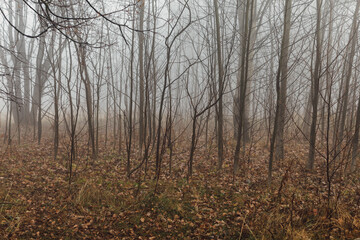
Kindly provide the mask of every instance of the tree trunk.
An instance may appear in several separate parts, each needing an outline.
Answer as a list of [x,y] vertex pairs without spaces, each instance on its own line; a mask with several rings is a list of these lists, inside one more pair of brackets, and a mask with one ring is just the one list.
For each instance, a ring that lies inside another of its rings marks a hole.
[[311,170],[313,169],[314,163],[315,154],[316,146],[316,131],[317,123],[318,107],[319,95],[321,64],[322,41],[321,30],[321,19],[322,15],[321,14],[322,0],[317,0],[317,12],[316,35],[316,54],[315,67],[313,75],[313,96],[312,103],[313,107],[312,112],[312,118],[310,134],[310,140],[309,155],[307,164],[307,168]]
[[91,89],[91,85],[89,76],[86,63],[86,53],[85,46],[80,45],[77,49],[78,55],[78,60],[80,68],[80,73],[81,79],[83,82],[85,86],[85,91],[87,110],[88,133],[89,135],[90,143],[92,151],[92,158],[95,159],[97,154],[96,151],[94,131],[93,120],[92,96]]
[[224,74],[222,58],[222,47],[220,35],[220,23],[219,18],[218,1],[214,0],[216,32],[217,52],[218,72],[218,99],[219,97],[218,106],[218,119],[217,133],[218,155],[218,170],[222,170],[223,158],[224,158],[223,153],[223,106],[224,78]]
[[286,108],[287,82],[288,67],[287,67],[289,51],[289,42],[291,22],[292,0],[286,0],[285,4],[284,17],[284,26],[279,63],[278,71],[276,81],[276,88],[277,96],[275,117],[273,134],[272,134],[270,146],[270,151],[268,171],[268,183],[270,184],[272,179],[273,157],[275,150],[275,140],[276,142],[276,150],[277,160],[283,159],[284,155],[284,135],[285,113]]
[[139,92],[140,96],[139,111],[139,143],[140,149],[142,149],[144,142],[146,133],[144,127],[146,119],[144,119],[145,106],[144,103],[144,70],[144,31],[143,33],[144,18],[145,0],[139,0],[138,2],[140,14],[139,25],[139,30],[138,34],[139,40]]
[[[340,117],[340,121],[338,136],[339,141],[336,147],[336,149],[342,148],[340,146],[343,139],[345,126],[346,124],[346,119],[348,107],[350,82],[352,73],[354,57],[355,56],[356,48],[358,37],[358,14],[360,5],[360,1],[357,1],[356,7],[353,18],[352,27],[350,35],[350,40],[351,44],[349,44],[350,49],[349,49],[347,58],[345,62],[344,68],[345,86],[344,90],[342,93],[342,99]],[[338,150],[336,150],[336,155],[338,155]]]
[[285,4],[284,19],[284,29],[281,47],[281,53],[279,70],[280,72],[280,89],[279,108],[277,113],[278,115],[278,128],[276,134],[276,159],[281,161],[284,157],[284,134],[286,119],[286,109],[287,89],[288,69],[289,43],[291,22],[292,0],[286,0]]
[[[239,107],[238,111],[239,115],[237,130],[237,135],[236,133],[237,138],[235,150],[234,161],[234,167],[233,171],[235,175],[238,170],[240,154],[241,142],[241,138],[243,138],[242,133],[244,127],[244,123],[245,105],[247,89],[249,60],[249,51],[250,43],[249,39],[251,35],[251,27],[252,15],[253,5],[254,1],[251,1],[251,8],[250,5],[250,0],[247,0],[246,4],[245,19],[245,23],[244,30],[242,36],[243,36],[242,43],[242,48],[241,52],[242,54],[241,58],[240,87],[240,97],[238,105]],[[250,19],[248,18],[250,14]]]

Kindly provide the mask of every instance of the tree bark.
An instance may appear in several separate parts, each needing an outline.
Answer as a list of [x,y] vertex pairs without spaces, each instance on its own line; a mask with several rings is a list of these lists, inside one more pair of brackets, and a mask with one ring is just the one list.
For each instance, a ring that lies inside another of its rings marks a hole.
[[291,21],[292,0],[286,0],[285,4],[284,19],[284,26],[282,42],[281,47],[281,55],[279,64],[280,78],[280,97],[278,102],[279,106],[277,114],[278,114],[278,128],[276,134],[276,159],[281,161],[284,157],[284,135],[286,119],[286,110],[287,90],[288,68],[289,44]]
[[313,107],[312,112],[312,119],[310,133],[310,140],[309,155],[307,163],[307,168],[312,170],[314,166],[315,153],[316,147],[316,136],[317,118],[318,112],[319,90],[320,85],[321,57],[322,47],[321,24],[321,19],[322,15],[321,14],[322,0],[317,0],[317,12],[316,35],[316,54],[315,67],[313,75],[313,96],[312,103]]
[[218,122],[217,131],[217,135],[218,155],[218,170],[222,169],[224,155],[223,157],[223,106],[224,78],[224,74],[222,58],[222,47],[220,35],[220,22],[219,17],[218,2],[217,0],[213,0],[215,13],[215,21],[216,33],[217,51],[218,73],[218,95],[219,99],[218,104],[218,116],[217,114],[218,119],[217,124]]
[[278,71],[276,81],[276,90],[277,96],[275,117],[273,133],[271,138],[270,149],[269,163],[268,170],[268,183],[270,184],[272,179],[273,163],[273,158],[275,150],[275,141],[276,143],[276,159],[279,160],[283,159],[284,155],[284,130],[285,118],[287,87],[288,67],[287,67],[289,51],[289,42],[291,22],[292,0],[286,0],[285,4],[284,17],[284,25],[282,41],[281,46],[281,50]]

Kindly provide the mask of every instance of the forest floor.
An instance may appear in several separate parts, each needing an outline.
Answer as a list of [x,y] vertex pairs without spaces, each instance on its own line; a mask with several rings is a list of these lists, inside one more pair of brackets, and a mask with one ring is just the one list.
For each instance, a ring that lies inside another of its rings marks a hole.
[[[327,176],[324,170],[324,160],[318,159],[317,171],[309,173],[303,169],[306,152],[302,147],[293,145],[288,148],[286,160],[274,171],[274,179],[270,188],[267,183],[267,165],[268,151],[263,145],[254,146],[240,174],[234,179],[231,170],[231,151],[227,154],[223,169],[219,174],[216,170],[216,153],[205,149],[197,150],[193,177],[187,180],[186,175],[187,150],[179,148],[173,159],[173,171],[169,174],[167,155],[165,156],[158,185],[153,179],[153,169],[144,179],[144,171],[135,174],[131,180],[126,178],[125,161],[110,147],[101,149],[96,161],[91,160],[86,154],[88,150],[85,146],[78,146],[78,157],[73,166],[74,173],[70,186],[66,159],[68,159],[67,149],[62,149],[56,162],[52,156],[52,144],[25,145],[2,148],[0,155],[0,239],[7,239],[327,239],[354,239],[360,236],[360,182],[358,173],[345,177],[338,171],[332,180],[329,200]],[[150,158],[150,171],[153,167],[153,160]]]

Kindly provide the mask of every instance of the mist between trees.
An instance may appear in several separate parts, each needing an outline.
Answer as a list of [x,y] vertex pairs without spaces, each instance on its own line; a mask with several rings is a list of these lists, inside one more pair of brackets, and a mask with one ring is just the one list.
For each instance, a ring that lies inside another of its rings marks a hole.
[[[131,1],[60,0],[46,1],[13,0],[0,2],[2,36],[0,40],[1,113],[1,130],[3,134],[3,145],[9,148],[32,141],[40,145],[51,142],[53,162],[63,158],[60,145],[67,145],[66,165],[69,187],[73,181],[73,164],[82,160],[77,151],[79,141],[86,144],[91,163],[99,161],[102,149],[116,152],[117,164],[123,166],[127,178],[142,176],[155,181],[155,193],[161,176],[170,175],[179,167],[188,181],[195,175],[200,151],[215,156],[207,161],[218,175],[226,174],[235,182],[246,175],[247,169],[260,161],[267,174],[263,177],[268,189],[283,187],[282,171],[288,172],[287,164],[295,162],[288,157],[293,148],[299,148],[304,154],[295,160],[308,175],[319,173],[325,182],[327,209],[325,218],[332,219],[336,207],[334,183],[345,177],[358,178],[359,137],[360,123],[359,65],[360,59],[358,41],[360,1],[310,0],[227,0],[197,1],[193,0]],[[265,149],[261,160],[252,157],[257,148]]]

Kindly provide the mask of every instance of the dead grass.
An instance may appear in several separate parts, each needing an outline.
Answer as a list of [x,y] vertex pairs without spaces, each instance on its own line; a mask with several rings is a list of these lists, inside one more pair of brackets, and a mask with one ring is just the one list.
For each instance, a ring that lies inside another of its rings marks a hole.
[[[319,164],[317,172],[310,174],[303,171],[301,157],[302,151],[295,152],[289,151],[286,160],[274,174],[273,188],[268,188],[266,182],[266,162],[267,150],[261,146],[255,147],[250,156],[251,163],[242,168],[246,171],[239,173],[234,182],[232,177],[230,152],[225,163],[223,173],[217,174],[215,166],[216,158],[214,154],[201,149],[196,153],[194,178],[187,181],[183,163],[188,159],[186,155],[175,155],[172,176],[167,175],[167,158],[164,159],[163,172],[156,193],[154,191],[156,183],[152,178],[154,165],[150,160],[148,176],[144,178],[143,172],[134,175],[133,179],[126,179],[124,162],[111,150],[102,149],[99,159],[93,163],[85,154],[74,163],[75,174],[69,187],[65,160],[66,152],[62,149],[63,161],[53,161],[51,154],[51,146],[28,145],[14,148],[3,152],[0,157],[0,237],[7,239],[133,239],[141,237],[145,239],[308,239],[324,239],[331,236],[335,239],[353,239],[360,236],[359,183],[355,175],[342,186],[339,181],[334,186],[334,196],[328,209],[324,177]],[[182,154],[183,150],[179,148],[178,152]]]

